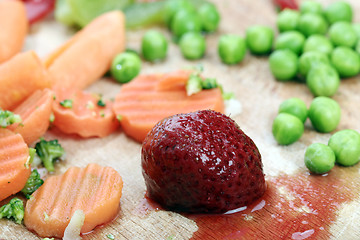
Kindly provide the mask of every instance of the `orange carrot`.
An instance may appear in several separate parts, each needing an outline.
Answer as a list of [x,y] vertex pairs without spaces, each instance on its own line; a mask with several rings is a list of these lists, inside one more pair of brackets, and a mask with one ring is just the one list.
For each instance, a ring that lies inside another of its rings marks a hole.
[[30,175],[31,171],[30,167],[26,164],[29,159],[29,151],[28,147],[24,141],[20,134],[16,134],[9,130],[8,129],[0,128],[0,201],[20,191],[24,187],[27,180]]
[[45,59],[45,64],[52,75],[54,83],[53,89],[83,89],[105,74],[110,67],[112,59],[119,53],[123,51],[125,47],[125,19],[123,13],[119,11],[113,11],[104,14],[96,18],[83,29],[76,34],[67,42],[62,46],[51,54]]
[[21,134],[25,141],[28,145],[32,143],[36,140],[40,138],[47,130],[49,126],[50,121],[49,120],[52,110],[52,105],[54,98],[53,92],[49,89],[42,90],[38,90],[35,92],[28,98],[17,107],[13,111],[14,114],[19,114],[22,120],[22,123],[13,124],[8,127],[8,129]]
[[39,89],[50,87],[51,83],[49,76],[44,66],[36,54],[32,51],[27,51],[29,52],[20,53],[16,55],[12,58],[6,62],[0,65],[0,108],[7,110],[11,110],[23,101],[28,97],[34,92]]
[[[74,133],[84,137],[91,137],[93,136],[104,137],[115,131],[119,126],[119,122],[112,110],[112,102],[108,101],[104,102],[105,106],[101,106],[98,102],[101,98],[99,95],[78,91],[74,93],[70,93],[65,91],[57,91],[56,101],[53,104],[53,108],[55,119],[53,123],[55,126],[63,132],[70,134]],[[62,106],[65,101],[71,102],[71,107]]]
[[96,164],[89,164],[86,168],[70,167],[63,175],[53,176],[46,179],[44,183],[37,191],[33,193],[32,198],[26,202],[24,220],[25,225],[29,230],[34,231],[41,237],[53,237],[62,238],[66,227],[70,220],[76,210],[82,210],[85,215],[85,219],[84,224],[81,229],[81,233],[87,233],[97,226],[108,222],[115,218],[118,213],[123,184],[121,177],[117,171],[110,167],[103,167]]
[[26,11],[24,5],[22,1],[4,0],[0,2],[0,58],[0,63],[4,62],[9,59],[16,54],[21,51],[28,29],[28,21],[26,15]]
[[174,73],[162,74],[142,75],[133,80],[129,84],[124,84],[116,98],[113,109],[116,115],[121,115],[121,126],[126,134],[137,141],[142,142],[146,135],[157,122],[164,118],[175,114],[204,109],[212,109],[221,112],[225,111],[221,91],[219,88],[204,90],[191,96],[187,96],[185,86],[191,72],[179,71]]

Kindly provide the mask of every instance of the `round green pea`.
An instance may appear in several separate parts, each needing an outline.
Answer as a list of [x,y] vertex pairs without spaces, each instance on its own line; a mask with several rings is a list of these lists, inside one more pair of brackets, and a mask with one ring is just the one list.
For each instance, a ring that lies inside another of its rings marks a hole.
[[347,47],[341,46],[336,48],[335,48],[331,55],[330,59],[332,64],[338,72],[339,73],[341,77],[352,77],[358,74],[360,70],[360,61],[359,54],[352,49]]
[[272,49],[273,42],[274,36],[274,32],[271,27],[259,25],[255,25],[250,27],[246,30],[246,40],[247,46],[251,52],[251,53],[260,55],[269,53]]
[[323,9],[322,4],[316,1],[310,0],[305,0],[307,1],[302,1],[300,5],[300,10],[301,14],[308,13],[323,14]]
[[202,25],[202,30],[206,32],[212,32],[216,30],[219,24],[220,20],[220,15],[215,5],[211,3],[205,3],[201,5],[198,10],[198,14],[200,17]]
[[312,143],[306,150],[304,159],[305,165],[312,173],[319,174],[323,174],[330,171],[333,168],[335,164],[335,155],[333,150],[328,146],[324,144],[320,143]]
[[306,76],[311,68],[319,64],[325,64],[329,65],[330,63],[329,57],[328,56],[321,52],[314,51],[310,51],[302,54],[299,59],[299,72],[302,76]]
[[313,13],[306,13],[302,15],[301,15],[299,20],[298,27],[299,31],[301,32],[307,37],[314,34],[326,34],[328,29],[328,24],[322,15],[317,14]]
[[269,61],[270,69],[275,78],[281,81],[287,81],[292,79],[296,76],[298,69],[298,57],[295,53],[290,50],[286,49],[281,49],[283,50],[277,50],[270,54]]
[[202,27],[201,20],[198,14],[185,10],[181,10],[176,13],[171,22],[171,30],[175,37],[179,38],[184,34],[188,32],[201,32]]
[[335,1],[325,8],[324,13],[325,16],[327,20],[330,24],[332,24],[339,21],[343,21],[352,22],[353,15],[353,11],[351,6],[350,5],[350,4],[345,1]]
[[330,97],[334,95],[337,91],[339,87],[340,83],[340,79],[338,74],[336,70],[332,67],[329,65],[325,64],[321,65],[321,64],[315,66],[311,68],[306,78],[306,83],[308,87],[315,97],[316,96],[323,96]]
[[166,26],[171,27],[171,23],[173,18],[178,11],[182,10],[186,10],[190,12],[195,12],[195,8],[191,1],[187,0],[167,0],[165,4],[163,13],[164,19]]
[[345,129],[337,132],[330,137],[328,144],[330,148],[334,151],[336,158],[336,162],[341,165],[346,166],[351,166],[359,162],[360,158],[360,135],[357,131],[349,129]]
[[292,30],[296,30],[297,28],[300,17],[300,13],[298,11],[290,9],[285,9],[278,14],[276,24],[277,22],[277,26],[280,32],[290,31]]
[[141,61],[140,57],[136,54],[131,52],[125,52],[118,55],[113,59],[110,70],[111,74],[115,79],[117,81],[121,83],[126,83],[130,81],[139,74],[139,73],[141,69]]
[[351,24],[352,23],[341,21],[333,24],[329,29],[329,30],[328,34],[331,41],[334,45],[335,46],[343,46],[350,47],[350,48],[354,47],[356,43],[358,38],[356,33],[354,29]]
[[241,62],[244,58],[246,54],[247,47],[246,46],[246,42],[244,38],[238,35],[230,34],[225,34],[220,37],[218,44],[218,53],[223,63],[228,64],[235,64]]
[[165,37],[161,32],[154,30],[150,30],[145,33],[145,34],[142,39],[142,43],[141,48],[142,54],[145,59],[152,62],[162,60],[166,58],[167,53],[168,43]]
[[340,121],[341,115],[341,110],[339,104],[334,100],[328,97],[322,96],[314,98],[309,108],[308,116],[315,130],[319,132],[327,133],[335,130],[338,125]]
[[330,55],[334,48],[332,42],[326,37],[324,35],[314,34],[307,38],[304,44],[303,51],[304,52],[312,51],[316,51],[321,52],[325,54]]
[[360,39],[360,23],[352,23],[352,27],[356,34],[358,39]]
[[285,31],[287,32],[280,33],[275,41],[275,42],[274,46],[275,50],[284,49],[288,49],[294,52],[295,54],[300,55],[302,51],[305,40],[305,36],[301,33],[297,31]]
[[357,42],[356,47],[355,45],[355,50],[359,55],[360,53],[360,38]]
[[281,145],[288,145],[293,143],[300,139],[304,131],[304,125],[302,121],[298,118],[293,115],[286,113],[281,113],[273,120],[272,131],[273,135],[277,142]]
[[187,59],[193,60],[195,59],[199,59],[203,57],[205,52],[206,46],[205,38],[202,34],[195,32],[188,32],[182,36],[179,42],[179,45],[183,56]]
[[304,124],[307,118],[308,112],[308,111],[307,107],[304,101],[298,98],[289,98],[281,103],[279,109],[279,113],[287,113],[299,118]]

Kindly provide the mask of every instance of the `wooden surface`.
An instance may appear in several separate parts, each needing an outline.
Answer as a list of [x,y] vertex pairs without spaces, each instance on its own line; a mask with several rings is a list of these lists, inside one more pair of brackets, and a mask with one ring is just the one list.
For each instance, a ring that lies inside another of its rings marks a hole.
[[[222,18],[220,26],[217,32],[206,37],[207,45],[207,51],[204,59],[197,61],[186,61],[181,57],[179,48],[173,42],[170,46],[167,60],[161,63],[152,64],[148,63],[143,64],[142,73],[165,72],[202,63],[205,69],[204,76],[217,78],[226,91],[233,91],[242,105],[242,111],[240,115],[233,117],[240,126],[256,143],[262,155],[265,172],[267,176],[275,176],[281,172],[291,174],[300,169],[305,169],[303,158],[306,147],[314,142],[326,143],[332,134],[321,134],[314,131],[309,121],[306,122],[305,132],[299,141],[289,146],[279,146],[275,141],[271,133],[272,122],[277,113],[279,104],[284,100],[290,97],[298,97],[304,100],[309,106],[313,97],[304,83],[292,82],[282,83],[275,80],[270,73],[266,57],[254,57],[248,53],[243,63],[233,66],[226,66],[220,62],[217,52],[217,42],[220,35],[227,33],[244,34],[247,27],[254,24],[263,24],[271,26],[275,29],[276,12],[270,0],[217,0],[216,3],[221,13]],[[86,139],[65,135],[56,130],[51,130],[46,135],[46,139],[58,138],[67,153],[66,161],[59,164],[56,174],[63,173],[69,166],[77,166],[84,167],[89,163],[97,163],[115,168],[121,175],[124,181],[123,196],[121,200],[121,210],[117,219],[87,235],[82,239],[107,239],[106,234],[112,234],[118,239],[167,239],[171,237],[175,239],[189,239],[198,228],[194,221],[179,214],[167,211],[152,211],[142,215],[140,210],[145,192],[145,186],[141,172],[140,159],[140,153],[141,145],[129,138],[121,130],[103,139],[94,138]],[[360,77],[343,80],[337,93],[333,98],[339,102],[342,110],[342,118],[337,130],[348,128],[360,131]],[[43,57],[70,36],[73,32],[50,18],[43,23],[33,26],[26,42],[25,49],[34,49]],[[358,198],[353,201],[339,207],[337,220],[329,228],[331,239],[360,239],[359,223],[360,199]],[[39,239],[36,235],[26,230],[24,226],[5,220],[0,220],[0,239]],[[89,88],[93,92],[103,93],[105,97],[114,97],[122,86],[109,79],[102,79]],[[139,50],[140,40],[145,30],[127,31],[128,47]],[[355,11],[355,21],[360,23],[360,2],[355,0],[350,1]],[[170,34],[164,29],[158,28],[166,34],[170,40]],[[334,1],[328,0],[320,1],[325,5]]]

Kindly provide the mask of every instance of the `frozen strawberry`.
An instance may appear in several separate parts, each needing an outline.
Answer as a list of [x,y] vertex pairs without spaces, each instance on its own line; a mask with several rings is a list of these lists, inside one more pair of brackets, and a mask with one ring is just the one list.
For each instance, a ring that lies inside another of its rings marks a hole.
[[210,110],[203,110],[191,113],[174,115],[159,122],[148,134],[142,145],[142,170],[146,185],[148,196],[160,204],[166,209],[183,212],[221,213],[247,205],[263,195],[266,189],[264,176],[262,168],[261,156],[255,144],[239,127],[232,119],[220,113]]

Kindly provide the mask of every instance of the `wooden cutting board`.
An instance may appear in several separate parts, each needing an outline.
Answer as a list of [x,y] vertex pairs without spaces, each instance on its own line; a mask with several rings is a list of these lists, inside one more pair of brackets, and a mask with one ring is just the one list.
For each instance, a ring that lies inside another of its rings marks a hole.
[[[177,46],[171,42],[166,61],[154,64],[143,62],[142,73],[166,72],[200,64],[204,66],[204,76],[217,78],[226,91],[233,91],[242,105],[242,114],[233,117],[247,135],[253,139],[261,152],[268,185],[268,190],[266,196],[246,211],[231,215],[211,216],[198,216],[184,215],[168,211],[155,210],[144,200],[145,186],[141,172],[140,159],[141,145],[126,136],[121,130],[103,139],[94,138],[88,139],[65,135],[55,129],[48,132],[45,137],[49,139],[57,138],[66,150],[67,155],[66,160],[58,165],[56,174],[62,173],[71,166],[85,167],[89,163],[97,163],[115,168],[123,177],[124,185],[119,216],[112,222],[96,229],[82,239],[108,239],[107,234],[112,234],[117,239],[188,239],[192,237],[198,239],[360,239],[360,230],[359,165],[347,168],[337,166],[326,176],[310,176],[304,165],[303,158],[306,147],[315,142],[327,143],[331,134],[316,133],[308,120],[305,125],[305,132],[299,141],[289,146],[278,146],[271,133],[271,126],[281,102],[290,97],[297,97],[303,99],[309,107],[313,97],[304,83],[294,82],[285,83],[276,81],[271,74],[268,65],[267,57],[254,57],[248,53],[243,63],[232,66],[228,66],[221,63],[217,53],[217,42],[220,35],[227,33],[244,35],[247,27],[256,24],[263,24],[275,28],[276,12],[271,0],[215,0],[222,17],[221,23],[217,32],[206,36],[207,50],[205,58],[198,61],[188,61],[183,59]],[[340,104],[342,111],[341,122],[335,131],[348,128],[360,131],[360,76],[342,80],[339,90],[333,98]],[[71,36],[73,31],[55,22],[51,17],[42,23],[33,26],[25,44],[25,49],[35,49],[40,56],[44,56]],[[0,220],[0,239],[41,239],[21,225],[5,220]],[[103,78],[88,89],[108,97],[114,97],[122,86],[109,79]],[[139,49],[142,36],[147,29],[127,32],[128,48]],[[355,15],[355,23],[360,21],[360,1],[351,0]],[[156,27],[170,39],[171,35],[164,29]],[[321,0],[325,6],[334,0]]]

